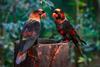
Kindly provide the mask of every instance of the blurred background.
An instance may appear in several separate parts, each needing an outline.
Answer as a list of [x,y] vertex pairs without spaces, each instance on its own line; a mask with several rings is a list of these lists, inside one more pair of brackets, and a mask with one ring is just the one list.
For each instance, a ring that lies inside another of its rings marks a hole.
[[[100,29],[99,31],[100,27],[100,0],[0,0],[0,67],[13,67],[14,49],[14,42],[19,39],[19,35],[21,30],[23,26],[23,25],[28,18],[29,13],[33,10],[36,9],[41,8],[45,10],[47,14],[47,18],[45,20],[41,20],[41,26],[42,28],[40,37],[43,38],[53,38],[58,40],[62,38],[61,37],[58,33],[55,26],[53,19],[52,20],[51,15],[53,7],[56,8],[60,8],[65,12],[66,16],[70,22],[74,27],[77,31],[81,37],[82,38],[87,42],[88,46],[83,47],[85,52],[88,56],[89,57],[85,57],[89,59],[89,66],[87,67],[100,67]],[[80,67],[85,67],[81,65],[80,65]],[[71,58],[72,61],[75,59]],[[73,53],[73,51],[70,52]],[[81,61],[85,59],[80,60]]]

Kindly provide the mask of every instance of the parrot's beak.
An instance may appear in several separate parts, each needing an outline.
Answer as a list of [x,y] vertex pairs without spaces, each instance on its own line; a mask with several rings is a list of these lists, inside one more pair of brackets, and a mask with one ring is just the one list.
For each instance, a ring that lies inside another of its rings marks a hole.
[[52,15],[53,18],[56,18],[57,16],[56,12],[55,14],[54,12]]
[[46,16],[45,10],[44,12],[43,9],[38,9],[39,14],[41,18],[45,18]]
[[46,17],[46,13],[42,13],[44,14],[41,14],[41,18],[45,18]]

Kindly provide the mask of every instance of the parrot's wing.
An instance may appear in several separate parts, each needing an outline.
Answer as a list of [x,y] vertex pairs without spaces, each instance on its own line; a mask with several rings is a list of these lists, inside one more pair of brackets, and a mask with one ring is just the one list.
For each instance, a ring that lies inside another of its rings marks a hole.
[[[25,24],[21,33],[21,36],[22,36],[21,43],[20,43],[19,51],[17,55],[16,62],[17,64],[20,64],[21,62],[25,60],[28,49],[30,49],[31,47],[35,45],[35,42],[37,42],[37,40],[39,36],[39,33],[40,33],[40,23],[36,21],[33,21]],[[26,40],[23,41],[23,38],[26,38]],[[23,41],[23,42],[22,41]]]
[[67,31],[69,28],[69,32],[71,36],[77,38],[77,39],[81,44],[81,45],[85,46],[83,45],[87,45],[87,44],[84,40],[83,41],[75,30],[73,26],[71,25],[69,21],[68,22],[67,20],[65,25],[67,25]]
[[26,42],[23,47],[22,52],[25,52],[33,46],[36,44],[34,44],[38,37],[37,36],[33,38],[29,38]]
[[40,33],[40,23],[38,21],[34,21],[32,22],[27,24],[25,30],[21,33],[23,33],[23,38],[24,36],[27,37],[25,44],[23,44],[22,52],[26,52],[27,50],[33,46],[34,46],[34,44],[38,38]]

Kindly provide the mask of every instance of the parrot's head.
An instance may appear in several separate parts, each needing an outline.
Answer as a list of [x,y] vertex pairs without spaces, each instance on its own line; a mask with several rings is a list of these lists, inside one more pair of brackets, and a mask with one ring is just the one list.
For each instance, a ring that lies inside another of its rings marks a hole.
[[59,8],[57,8],[57,10],[56,8],[52,14],[53,19],[54,17],[54,20],[64,20],[65,18],[64,12]]
[[33,14],[35,14],[42,18],[42,17],[46,17],[46,14],[44,10],[40,8],[36,10],[33,10]]
[[40,17],[42,18],[46,17],[46,13],[45,12],[43,9],[38,9],[37,11]]
[[43,9],[36,9],[38,10],[34,10],[30,13],[29,18],[29,20],[36,20],[40,21],[41,18],[45,18],[46,16],[45,10],[44,12]]

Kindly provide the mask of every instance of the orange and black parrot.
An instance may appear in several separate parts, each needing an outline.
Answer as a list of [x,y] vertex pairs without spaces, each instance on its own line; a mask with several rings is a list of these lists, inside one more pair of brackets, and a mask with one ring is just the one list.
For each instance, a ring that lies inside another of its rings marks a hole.
[[65,16],[64,12],[59,8],[57,8],[57,10],[56,8],[52,14],[52,16],[54,20],[58,31],[62,36],[63,37],[62,41],[68,42],[71,41],[74,43],[74,47],[76,48],[78,53],[81,55],[82,55],[82,51],[80,47],[81,46],[86,44],[79,36],[73,27]]
[[[36,47],[38,43],[38,39],[40,32],[41,28],[40,27],[40,21],[42,17],[46,17],[46,13],[41,9],[37,9],[39,10],[36,10],[31,13],[30,13],[28,21],[24,24],[22,31],[21,32],[20,41],[19,45],[20,44],[18,53],[16,59],[16,64],[20,64],[21,62],[25,60],[27,55],[30,57],[31,57],[32,61],[36,61],[36,62],[33,63],[36,63],[37,61],[38,59],[37,60],[38,55],[37,52]],[[35,65],[35,67],[39,67],[37,66]]]

